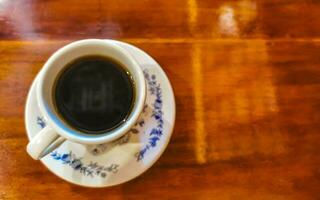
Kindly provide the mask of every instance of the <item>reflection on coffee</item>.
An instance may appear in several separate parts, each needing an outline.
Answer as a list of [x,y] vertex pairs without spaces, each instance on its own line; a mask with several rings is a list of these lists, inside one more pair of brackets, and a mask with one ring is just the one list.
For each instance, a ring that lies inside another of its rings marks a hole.
[[111,130],[125,122],[130,113],[134,103],[134,82],[129,72],[125,70],[124,66],[116,61],[106,57],[92,55],[79,58],[71,62],[66,66],[64,71],[60,74],[56,80],[54,94],[54,100],[57,111],[70,126],[76,129],[89,133],[100,133]]

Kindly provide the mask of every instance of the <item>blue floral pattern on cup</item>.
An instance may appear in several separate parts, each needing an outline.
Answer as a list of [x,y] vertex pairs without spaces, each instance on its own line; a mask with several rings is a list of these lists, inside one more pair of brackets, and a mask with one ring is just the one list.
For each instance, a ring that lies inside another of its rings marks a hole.
[[37,119],[37,124],[42,128],[44,128],[46,125],[46,123],[43,117],[38,116]]

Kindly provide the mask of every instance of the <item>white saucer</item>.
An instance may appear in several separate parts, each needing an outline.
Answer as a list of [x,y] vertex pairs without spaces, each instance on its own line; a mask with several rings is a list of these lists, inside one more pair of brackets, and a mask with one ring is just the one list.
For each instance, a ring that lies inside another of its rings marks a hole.
[[[64,143],[52,153],[44,157],[41,161],[48,169],[61,178],[69,182],[79,185],[89,187],[105,187],[120,184],[128,181],[138,176],[151,167],[164,151],[170,139],[173,130],[175,119],[175,103],[173,91],[167,76],[157,62],[147,54],[138,48],[128,44],[114,41],[115,42],[128,50],[136,59],[145,73],[148,91],[145,110],[135,126],[129,133],[113,143],[90,146],[83,145],[68,141]],[[35,85],[37,84],[38,76],[33,83],[29,92],[26,105],[25,116],[26,129],[29,140],[33,137],[46,125],[37,105]]]

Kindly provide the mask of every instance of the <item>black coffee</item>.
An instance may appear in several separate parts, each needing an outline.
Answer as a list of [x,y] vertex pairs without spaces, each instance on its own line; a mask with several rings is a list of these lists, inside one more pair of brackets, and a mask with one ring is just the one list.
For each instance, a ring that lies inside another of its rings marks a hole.
[[65,69],[57,79],[54,94],[54,99],[57,110],[69,125],[79,130],[89,133],[97,133],[110,130],[120,125],[125,122],[132,109],[134,100],[134,85],[130,73],[119,63],[107,57],[95,56],[85,56],[77,59],[68,64]]

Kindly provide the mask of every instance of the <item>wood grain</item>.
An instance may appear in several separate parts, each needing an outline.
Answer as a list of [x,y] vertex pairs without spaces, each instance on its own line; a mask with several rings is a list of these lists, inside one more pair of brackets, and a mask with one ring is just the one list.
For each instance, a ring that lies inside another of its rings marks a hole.
[[[320,2],[312,0],[261,0],[215,1],[203,0],[143,1],[113,0],[107,1],[93,0],[80,2],[75,0],[53,1],[22,0],[18,1],[0,0],[0,187],[0,199],[180,199],[320,199],[320,124],[320,38]],[[152,55],[163,67],[173,85],[177,106],[176,126],[168,148],[158,162],[143,175],[127,183],[115,187],[100,189],[90,189],[72,185],[54,176],[39,162],[33,160],[24,152],[27,141],[24,124],[24,106],[27,93],[33,79],[46,60],[55,50],[72,41],[84,38],[114,38],[134,44]]]

